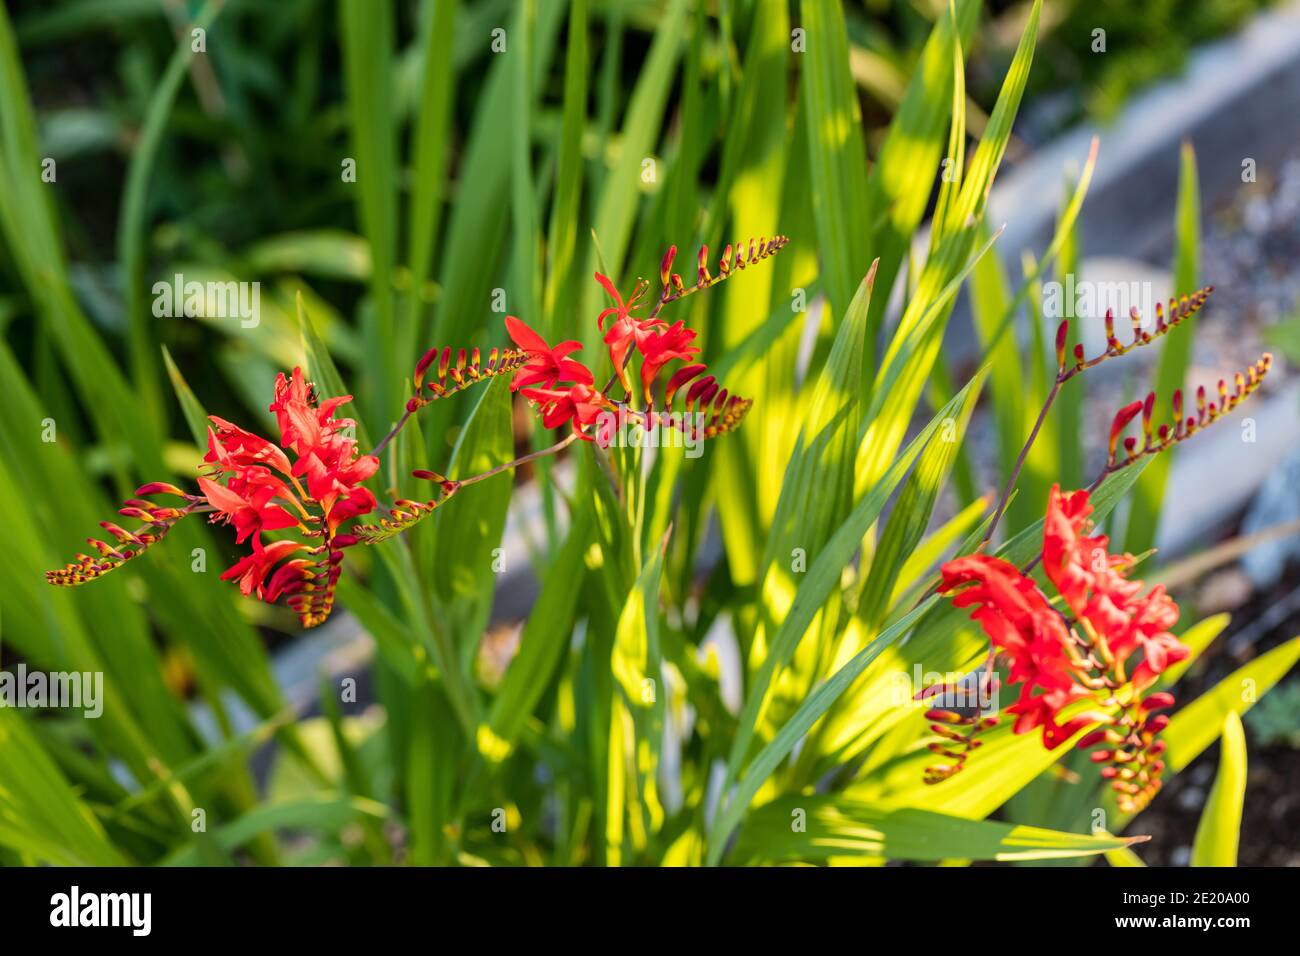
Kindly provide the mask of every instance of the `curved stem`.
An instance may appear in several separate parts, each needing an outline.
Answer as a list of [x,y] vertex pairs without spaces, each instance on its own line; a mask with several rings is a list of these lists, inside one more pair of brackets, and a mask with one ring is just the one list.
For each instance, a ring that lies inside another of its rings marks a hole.
[[992,540],[995,531],[1005,511],[1019,475],[1029,452],[1043,425],[1050,409],[1060,391],[1065,379],[1059,374],[1047,397],[1028,438],[1021,450],[1005,485],[994,517],[980,544],[981,548]]
[[558,453],[579,438],[578,432],[573,432],[564,439],[549,447],[535,451],[510,461],[494,467],[485,472],[462,479],[452,479],[457,485],[462,487],[486,480],[498,474],[537,459]]
[[412,410],[408,406],[398,421],[382,439],[378,443],[370,453],[373,456],[378,456],[404,426],[412,414]]

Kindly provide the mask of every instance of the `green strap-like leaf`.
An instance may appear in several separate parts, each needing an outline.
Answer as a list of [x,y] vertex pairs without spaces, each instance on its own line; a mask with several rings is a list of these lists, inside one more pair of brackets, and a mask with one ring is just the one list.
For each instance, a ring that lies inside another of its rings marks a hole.
[[968,819],[925,810],[881,808],[870,803],[837,795],[794,795],[776,799],[753,813],[745,824],[729,860],[738,865],[766,862],[823,862],[856,857],[874,857],[897,860],[936,861],[957,858],[971,860],[1041,860],[1092,856],[1126,848],[1136,840],[1102,834],[1084,835],[1034,827]]
[[1220,763],[1214,784],[1198,825],[1191,860],[1192,866],[1236,866],[1239,837],[1246,785],[1247,765],[1246,742],[1240,717],[1233,711],[1229,711],[1223,720],[1221,736]]

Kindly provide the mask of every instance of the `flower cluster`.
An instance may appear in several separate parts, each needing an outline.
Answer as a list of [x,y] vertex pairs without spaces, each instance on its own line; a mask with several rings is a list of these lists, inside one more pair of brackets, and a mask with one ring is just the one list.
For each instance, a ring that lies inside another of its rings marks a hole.
[[[609,384],[597,389],[591,369],[569,356],[582,347],[572,340],[553,347],[518,318],[506,317],[506,331],[518,348],[490,351],[485,363],[478,349],[431,348],[418,360],[412,377],[413,391],[399,420],[370,454],[360,454],[352,435],[356,422],[335,416],[351,395],[320,400],[300,369],[277,377],[272,405],[281,437],[278,444],[213,415],[196,494],[160,481],[143,485],[119,512],[144,523],[131,532],[112,522],[100,523],[116,543],[88,538],[95,555],[81,554],[63,568],[45,573],[49,584],[71,586],[91,581],[127,563],[161,540],[178,521],[192,514],[209,514],[212,522],[234,526],[236,542],[251,549],[221,576],[237,583],[242,593],[271,603],[284,596],[304,627],[320,625],[331,613],[345,547],[382,542],[420,522],[461,488],[563,448],[576,439],[602,441],[596,425],[601,412],[622,412],[647,428],[657,422],[689,430],[693,437],[710,438],[736,428],[753,403],[727,393],[695,358],[700,353],[695,331],[657,318],[664,305],[712,285],[778,252],[788,240],[779,236],[725,249],[715,277],[706,266],[707,248],[700,250],[697,281],[688,287],[671,269],[675,247],[663,258],[661,297],[648,316],[637,315],[648,284],[641,280],[625,302],[607,277],[595,276],[615,304],[596,317],[615,369]],[[364,483],[378,471],[380,454],[419,409],[479,382],[513,372],[512,386],[540,412],[545,428],[571,425],[572,435],[556,445],[476,475],[455,479],[421,469],[412,476],[438,484],[442,496],[425,502],[400,498],[382,510]],[[634,354],[640,356],[639,381],[643,408],[636,410],[628,367]],[[696,419],[668,414],[676,394],[687,385],[685,407]],[[344,524],[378,509],[381,513],[376,523]],[[674,361],[684,363],[661,385],[661,373]],[[166,506],[151,500],[161,494],[180,501]],[[622,383],[624,396],[609,395],[614,382]]]
[[[517,371],[510,385],[539,409],[544,427],[554,428],[569,424],[579,438],[605,443],[609,435],[594,426],[603,413],[621,413],[647,428],[658,423],[690,431],[693,437],[710,438],[737,427],[753,403],[730,393],[706,372],[708,366],[695,360],[701,350],[695,342],[698,333],[680,321],[670,325],[659,316],[664,305],[711,286],[780,251],[789,240],[779,236],[749,242],[747,254],[739,243],[725,247],[715,274],[709,270],[707,245],[698,250],[696,282],[689,287],[672,269],[677,247],[670,247],[661,262],[659,299],[642,315],[650,283],[640,278],[625,300],[611,279],[597,272],[594,277],[612,303],[596,316],[613,368],[613,376],[605,387],[598,389],[592,369],[570,356],[583,348],[576,340],[550,346],[541,335],[513,315],[506,318],[507,333],[527,361]],[[670,415],[675,396],[683,392],[686,416]],[[680,365],[658,387],[665,369],[675,361]],[[640,362],[635,383],[629,369],[634,357]],[[616,381],[621,388],[622,397],[609,394]]]
[[1152,714],[1173,704],[1172,696],[1146,693],[1167,668],[1187,657],[1190,651],[1169,632],[1178,619],[1178,608],[1159,585],[1145,594],[1142,583],[1126,577],[1134,558],[1108,553],[1108,537],[1091,534],[1089,492],[1063,493],[1054,485],[1049,496],[1041,556],[1044,572],[1063,605],[1059,610],[1030,577],[1003,559],[981,554],[960,557],[943,565],[940,592],[952,594],[954,606],[972,608],[972,617],[987,634],[994,649],[1007,663],[1009,684],[1021,686],[1018,698],[1006,711],[1016,717],[1014,732],[1020,735],[1041,728],[1044,745],[1054,750],[1088,727],[1103,726],[1079,740],[1079,747],[1108,746],[1092,754],[1093,761],[1109,763],[1102,774],[1113,781],[1120,807],[1128,813],[1143,808],[1159,788],[1164,744],[1156,738],[1168,719]]
[[[47,572],[47,580],[56,585],[82,584],[122,565],[159,540],[179,518],[196,513],[210,514],[210,522],[234,526],[237,544],[248,542],[251,550],[220,577],[236,582],[242,593],[271,603],[284,595],[305,628],[324,622],[331,611],[344,548],[356,543],[354,535],[338,533],[345,522],[374,510],[376,497],[362,484],[376,472],[379,462],[374,455],[360,455],[351,434],[356,422],[336,417],[337,408],[351,400],[351,395],[319,400],[298,367],[289,378],[279,374],[269,410],[275,414],[280,434],[279,445],[217,416],[210,416],[207,450],[198,480],[199,494],[192,494],[168,483],[154,482],[140,487],[119,513],[147,522],[133,533],[110,522],[101,523],[118,541],[117,547],[88,538],[100,558],[80,555],[62,570]],[[180,506],[161,506],[148,499],[159,494],[181,499]],[[268,541],[263,536],[296,529],[298,537],[281,537]]]

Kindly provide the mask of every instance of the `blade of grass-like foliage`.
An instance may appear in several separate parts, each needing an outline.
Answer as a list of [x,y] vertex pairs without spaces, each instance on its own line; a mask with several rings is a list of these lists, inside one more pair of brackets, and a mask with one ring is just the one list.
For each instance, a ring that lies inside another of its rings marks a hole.
[[[732,234],[739,236],[772,236],[785,229],[780,220],[786,182],[788,128],[786,110],[770,107],[786,97],[790,36],[789,23],[784,4],[756,10],[744,63],[744,81],[737,92],[735,112],[747,115],[746,123],[730,125],[724,149],[725,182]],[[776,469],[761,469],[769,434],[769,418],[780,398],[766,389],[769,365],[767,360],[749,372],[723,380],[733,394],[764,396],[751,412],[748,426],[717,447],[713,469],[715,486],[729,490],[715,498],[719,522],[735,580],[748,584],[759,572],[754,560],[763,552],[762,482]],[[726,352],[748,339],[763,323],[774,300],[776,270],[770,267],[750,270],[743,280],[728,283],[711,329],[716,330]]]
[[[1184,142],[1180,154],[1180,170],[1175,231],[1174,296],[1196,290],[1199,268],[1200,224],[1200,200],[1196,157],[1190,142]],[[1174,458],[1173,454],[1158,455],[1136,488],[1123,540],[1125,549],[1132,553],[1143,553],[1154,546],[1168,477]],[[1161,347],[1154,386],[1157,407],[1167,407],[1174,391],[1183,388],[1191,359],[1198,314],[1193,314],[1167,335]]]
[[1042,1],[1036,0],[982,138],[972,158],[956,201],[948,209],[948,220],[921,273],[916,292],[903,315],[888,348],[873,393],[873,402],[883,392],[886,396],[878,414],[870,416],[871,425],[862,437],[858,458],[858,489],[868,486],[881,474],[901,443],[914,410],[937,357],[951,305],[939,292],[959,273],[976,241],[976,230],[982,218],[991,184],[1002,159],[1028,78]]
[[666,537],[661,546],[653,549],[622,607],[615,634],[611,657],[611,670],[623,693],[623,708],[630,714],[633,732],[625,748],[631,759],[635,789],[628,794],[627,812],[645,834],[656,833],[663,822],[664,813],[659,796],[658,777],[663,730],[666,687],[663,682],[659,629],[659,588],[663,557],[667,542]]
[[[236,820],[217,829],[212,834],[220,847],[230,852],[260,835],[283,829],[296,829],[334,833],[363,816],[378,820],[389,817],[389,808],[378,802],[358,797],[348,797],[333,793],[323,792],[311,798],[287,803],[261,805]],[[162,865],[171,866],[193,866],[201,863],[198,847],[190,843],[169,855]]]
[[405,623],[371,593],[367,587],[352,576],[344,574],[338,582],[338,601],[355,615],[375,641],[377,651],[395,674],[408,684],[414,684],[419,674],[422,659],[428,660],[421,647],[412,644]]
[[[433,516],[437,525],[432,582],[449,628],[460,649],[464,666],[471,662],[491,608],[494,582],[500,570],[497,558],[515,473],[510,470],[457,492],[454,506],[440,509]],[[495,377],[487,384],[463,428],[452,458],[449,473],[452,478],[482,473],[514,458],[510,384],[506,376]]]
[[[594,216],[594,227],[608,265],[605,274],[615,277],[621,274],[639,201],[645,160],[656,162],[652,154],[665,110],[674,70],[681,52],[686,8],[686,0],[670,0],[658,22],[652,42],[625,110],[619,157],[603,181]],[[595,283],[589,283],[580,309],[574,311],[567,331],[556,330],[557,337],[578,339],[583,342],[589,355],[599,355],[599,330],[590,319],[605,305],[603,293]],[[587,257],[587,274],[598,268],[597,251],[593,248]]]
[[1243,714],[1300,660],[1300,637],[1296,637],[1256,658],[1233,672],[1214,687],[1175,713],[1163,734],[1167,747],[1166,762],[1171,773],[1182,770],[1218,737],[1228,712]]
[[201,449],[206,447],[208,422],[207,414],[192,391],[184,377],[176,365],[167,346],[163,345],[161,349],[165,367],[177,399],[181,407],[184,419],[197,446]]
[[289,273],[344,281],[367,282],[372,273],[370,248],[364,239],[353,233],[337,229],[317,229],[288,232],[259,239],[240,251],[240,258],[251,275]]
[[[838,4],[807,0],[801,4],[801,22],[807,36],[807,51],[801,58],[803,72],[812,192],[819,247],[823,261],[822,274],[833,315],[844,318],[869,259],[868,236],[862,225],[871,221],[868,216],[866,160],[859,103],[849,67],[848,43],[842,6]],[[874,339],[867,340],[866,366],[874,365]]]
[[1035,0],[997,100],[978,146],[972,158],[956,202],[949,209],[947,229],[957,227],[972,217],[980,218],[987,203],[988,193],[1009,141],[1013,124],[1018,111],[1032,62],[1042,5],[1041,0]]
[[902,598],[939,559],[949,548],[979,524],[981,519],[985,517],[992,502],[991,496],[985,496],[973,502],[926,537],[906,555],[896,575],[896,581],[889,599],[889,607],[895,607]]
[[[769,679],[792,664],[800,679],[787,684],[786,693],[797,698],[814,676],[816,647],[799,658],[794,657],[803,634],[790,634],[784,643],[767,646],[765,637],[786,617],[798,585],[798,555],[818,554],[831,534],[846,518],[853,504],[854,458],[862,411],[858,385],[862,378],[868,315],[874,277],[874,267],[862,280],[838,330],[831,353],[817,381],[806,422],[802,426],[793,457],[786,473],[761,566],[761,623],[753,645],[766,654],[760,662]],[[755,725],[761,723],[768,701],[761,696],[753,700]],[[828,610],[828,625],[835,610]],[[761,681],[764,692],[769,685]]]
[[[818,688],[748,766],[742,779],[737,776],[754,738],[761,709],[779,659],[788,659],[793,647],[829,599],[844,568],[895,487],[946,418],[952,415],[983,380],[979,374],[921,431],[886,474],[857,505],[816,556],[770,643],[772,649],[748,691],[721,790],[726,803],[716,818],[709,836],[709,857],[711,864],[718,861],[733,828],[739,823],[762,783],[805,733],[880,650],[898,637],[919,617],[920,607],[887,630]],[[730,792],[732,781],[738,781],[734,793]]]
[[[330,735],[342,769],[342,778],[349,796],[373,799],[374,785],[370,774],[361,757],[359,747],[348,730],[352,722],[342,716],[336,685],[323,675],[319,683],[321,705],[330,729]],[[360,820],[363,832],[363,841],[374,862],[381,864],[391,862],[391,849],[377,821],[370,816],[362,816]]]
[[530,67],[536,10],[535,0],[523,0],[517,7],[524,28],[519,31],[512,51],[510,128],[511,132],[511,274],[514,309],[538,320],[542,320],[539,262],[540,232],[536,214],[531,159],[531,132],[534,100]]
[[[940,322],[947,313],[960,286],[979,262],[990,250],[1001,234],[1001,228],[963,264],[935,294],[920,316],[918,333],[901,342],[897,335],[891,345],[899,348],[877,375],[877,384],[871,395],[871,404],[866,415],[857,457],[858,491],[869,485],[863,469],[870,461],[883,466],[889,461],[871,446],[868,438],[884,423],[900,418],[904,423],[899,435],[899,441],[905,432],[925,378],[917,364],[926,357],[922,354],[934,343],[935,323]],[[914,383],[916,388],[903,389],[902,382]],[[925,369],[934,362],[931,354]],[[906,391],[910,393],[898,399]]]
[[866,623],[867,633],[875,632],[889,607],[889,601],[905,562],[920,545],[940,494],[950,473],[974,408],[972,402],[958,407],[958,414],[942,422],[939,439],[925,448],[894,506],[871,561],[859,601],[857,613]]
[[[1022,390],[1031,400],[1021,404],[1022,434],[1032,435],[1041,408],[1057,378],[1058,372],[1054,351],[1049,350],[1044,333],[1042,267],[1032,253],[1026,250],[1022,255],[1022,270],[1025,277],[1025,309],[1030,333],[1024,345],[1026,355]],[[1044,511],[1050,487],[1058,481],[1059,445],[1061,441],[1078,444],[1074,436],[1063,439],[1056,430],[1055,421],[1050,414],[1045,418],[1027,452],[1019,478],[1016,497],[1007,506],[1010,528],[1023,527]]]
[[[869,637],[877,634],[887,619],[887,600],[904,555],[916,547],[924,531],[950,469],[981,390],[982,372],[963,392],[965,400],[951,409],[951,415],[940,421],[938,436],[925,447],[899,495],[871,562],[855,616],[854,625],[846,628],[836,644],[831,667],[837,669],[861,649]],[[840,746],[861,724],[853,710],[860,684],[836,701],[825,717],[810,734],[800,752],[790,786],[809,780],[818,759]]]
[[655,548],[647,560],[621,609],[611,657],[611,671],[631,705],[641,707],[657,703],[659,695],[653,691],[661,681],[659,673],[658,626],[659,581],[662,567],[662,548]]
[[[508,132],[501,119],[511,114],[511,61],[509,52],[493,57],[474,109],[475,120],[461,158],[455,202],[451,205],[440,274],[441,290],[429,345],[463,347],[491,345],[501,338],[500,316],[485,320],[502,271],[501,262],[510,202],[511,153]],[[535,85],[548,69],[565,5],[545,2],[539,6],[531,61]],[[426,410],[425,430],[431,467],[438,468],[450,451],[445,439],[451,423],[466,411],[455,403],[439,402]],[[523,29],[521,12],[516,10],[507,32],[512,37]],[[522,316],[527,322],[536,322],[539,316]]]
[[554,342],[557,322],[556,313],[559,302],[576,301],[576,260],[579,210],[582,196],[585,168],[582,150],[582,138],[586,122],[588,54],[588,0],[575,0],[570,6],[567,32],[563,107],[554,193],[547,244],[549,258],[543,305],[545,335]]
[[[867,318],[875,276],[875,268],[868,271],[842,320],[827,362],[817,379],[806,420],[803,424],[777,500],[776,515],[763,560],[765,594],[773,592],[772,575],[780,573],[777,564],[796,546],[814,552],[848,511],[853,499],[853,456],[863,412],[859,385],[865,377]],[[781,615],[789,601],[777,603],[771,613]]]
[[372,266],[370,282],[370,309],[362,309],[362,327],[368,361],[364,364],[364,418],[377,428],[384,423],[402,398],[398,359],[393,347],[396,324],[394,312],[393,273],[396,264],[397,212],[394,185],[397,181],[396,126],[392,108],[394,5],[391,0],[340,0],[339,24],[352,157],[355,162],[355,181],[348,184],[355,191],[362,231],[369,243]]
[[568,646],[575,606],[584,577],[582,559],[590,544],[589,512],[579,511],[553,563],[521,634],[519,651],[511,662],[493,702],[487,726],[480,730],[480,751],[493,759],[503,759],[510,753],[534,708],[543,695]]
[[[114,576],[75,593],[49,588],[42,573],[67,559],[61,548],[81,540],[111,510],[67,446],[44,442],[30,423],[42,421],[41,406],[9,349],[0,345],[0,375],[6,383],[6,401],[0,405],[0,484],[7,500],[26,502],[7,518],[7,546],[0,557],[6,584],[6,640],[29,660],[57,670],[104,673],[105,716],[90,725],[107,747],[121,747],[120,756],[146,777],[154,776],[148,761],[184,758],[191,752],[192,742],[182,708],[165,687],[161,657],[149,631],[149,620],[128,584],[129,578]],[[178,612],[205,590],[197,581],[174,575],[150,607],[157,614]],[[140,569],[153,587],[169,577],[157,555],[149,555]],[[196,641],[204,644],[205,628],[190,627]],[[79,490],[56,498],[48,494],[51,488]],[[238,653],[240,634],[234,634],[232,653]],[[103,621],[115,622],[111,633],[100,626]]]
[[[190,31],[186,29],[183,34],[151,98],[143,126],[131,152],[118,220],[117,250],[122,270],[133,383],[147,413],[160,425],[165,425],[167,418],[156,368],[155,335],[151,335],[148,325],[153,313],[146,304],[145,250],[144,243],[147,190],[169,116],[194,54]],[[194,29],[208,29],[224,7],[220,0],[209,0],[200,10],[192,25]]]
[[406,764],[406,799],[412,835],[412,859],[418,865],[445,864],[459,826],[453,818],[453,792],[460,782],[455,779],[457,762],[453,756],[463,753],[462,738],[452,709],[433,681],[423,681],[409,700],[410,729]]
[[[153,474],[164,474],[159,434],[154,421],[140,404],[104,344],[79,307],[68,283],[67,264],[47,185],[39,182],[40,155],[31,103],[6,7],[0,5],[0,171],[7,188],[0,190],[0,223],[15,267],[56,345],[79,396],[104,440],[125,444],[138,468]],[[131,481],[119,468],[115,476],[120,490],[126,491]]]
[[1105,854],[1108,865],[1116,868],[1139,867],[1145,867],[1145,864],[1135,852],[1127,848],[1122,848],[1109,851]]
[[[966,98],[963,44],[969,40],[970,30],[955,33],[949,26],[952,70],[951,81],[951,99],[948,146],[942,164],[943,172],[933,218],[933,227],[942,233],[947,223],[948,210],[955,200],[964,176],[966,139]],[[954,0],[948,0],[947,24],[958,22]],[[942,103],[937,90],[932,96],[932,110],[937,113]],[[978,10],[978,3],[969,3],[963,10],[973,13]],[[904,239],[910,243],[910,232]],[[936,36],[941,21],[932,37]]]
[[1237,854],[1246,785],[1247,767],[1246,740],[1240,718],[1235,711],[1229,711],[1224,718],[1221,731],[1220,761],[1214,784],[1199,821],[1192,852],[1191,865],[1231,867],[1237,865]]
[[1127,847],[1138,839],[1062,832],[1042,828],[964,819],[930,811],[880,808],[866,802],[838,795],[805,795],[784,796],[758,809],[747,820],[728,859],[734,866],[767,862],[833,862],[838,859],[860,857],[933,862],[952,858],[1001,861],[1057,859],[1092,856]]
[[[610,776],[606,822],[620,840],[624,816],[627,820],[630,840],[637,849],[644,849],[648,838],[663,826],[663,806],[659,799],[659,753],[663,738],[664,700],[668,688],[663,684],[662,657],[659,646],[659,578],[663,565],[664,542],[650,553],[620,612],[610,656],[610,667],[621,693],[611,699],[610,754]],[[615,839],[609,839],[611,853],[616,853]]]
[[13,708],[0,708],[0,778],[6,782],[0,789],[0,843],[52,865],[94,866],[117,866],[130,862],[114,847],[90,808],[81,801]]
[[[883,648],[898,639],[936,603],[937,598],[931,597],[903,616],[833,675],[818,686],[794,715],[751,762],[724,806],[720,810],[709,832],[707,862],[715,866],[721,859],[731,834],[744,817],[751,802],[761,786],[805,734]],[[819,566],[815,564],[809,575],[819,571]],[[829,567],[822,567],[822,574],[829,574]],[[856,546],[856,540],[847,540],[849,546]]]
[[[980,0],[961,0],[960,5],[951,2],[937,20],[910,78],[907,90],[882,144],[879,159],[868,178],[868,204],[863,222],[874,223],[884,218],[872,235],[871,252],[882,260],[877,278],[884,293],[872,305],[871,330],[876,334],[900,266],[929,202],[934,178],[922,171],[932,171],[942,179],[933,222],[942,229],[946,211],[962,181],[966,136],[963,49],[968,45],[978,19]],[[950,128],[945,152],[943,136],[945,123]]]
[[[551,208],[546,243],[546,265],[539,321],[543,336],[549,341],[557,341],[558,311],[560,304],[580,301],[583,295],[578,270],[578,223],[586,174],[583,141],[587,120],[587,109],[589,57],[587,0],[575,0],[570,4],[565,46],[564,85],[561,125],[556,150],[554,196]],[[561,541],[557,525],[556,487],[552,478],[554,464],[545,458],[537,461],[537,478],[542,497],[542,512],[546,530],[545,551],[552,555]],[[533,433],[533,449],[539,451],[546,439],[545,431],[535,427]]]
[[1002,321],[1011,311],[1011,290],[1005,267],[998,256],[983,257],[972,274],[969,289],[972,323],[979,341],[981,352],[990,363],[990,389],[1000,471],[1000,475],[1009,475],[1025,440],[1022,406],[1026,401],[1033,403],[1033,396],[1025,396],[1025,369],[1013,328],[1000,336]]
[[411,272],[410,311],[400,342],[398,360],[417,352],[425,329],[423,311],[425,287],[430,274],[436,249],[446,186],[454,79],[453,47],[459,10],[459,0],[425,0],[420,9],[420,38],[422,61],[420,97],[411,144],[411,163],[414,175],[407,206],[408,239],[407,244],[408,264]]

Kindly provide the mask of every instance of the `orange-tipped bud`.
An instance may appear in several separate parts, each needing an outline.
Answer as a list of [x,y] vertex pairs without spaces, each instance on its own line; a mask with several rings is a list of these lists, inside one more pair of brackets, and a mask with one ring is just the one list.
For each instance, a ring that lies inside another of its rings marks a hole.
[[1148,695],[1142,702],[1142,709],[1146,712],[1151,712],[1170,708],[1175,704],[1175,699],[1172,694],[1165,692],[1159,692]]
[[1149,444],[1152,435],[1153,423],[1153,415],[1156,393],[1153,391],[1148,394],[1142,408],[1142,418],[1143,432]]
[[661,261],[660,275],[661,283],[665,288],[669,286],[671,277],[671,267],[677,251],[676,245],[672,245],[666,252]]
[[1158,714],[1147,719],[1143,726],[1144,731],[1154,734],[1160,733],[1167,727],[1170,718],[1166,715],[1162,714]]
[[440,350],[435,347],[426,351],[417,364],[414,371],[413,380],[418,390],[423,385],[423,378],[425,373],[433,362],[438,356]]
[[1107,732],[1105,729],[1099,729],[1085,735],[1080,739],[1076,745],[1078,749],[1087,749],[1106,740]]
[[1120,437],[1127,425],[1143,410],[1144,402],[1140,401],[1135,401],[1121,409],[1114,418],[1109,437],[1109,455],[1111,462],[1115,461],[1115,457]]
[[1150,335],[1143,330],[1142,325],[1142,317],[1140,311],[1135,307],[1130,307],[1130,318],[1134,340],[1136,342],[1147,343],[1150,339]]
[[1107,309],[1104,319],[1104,324],[1106,337],[1108,348],[1119,348],[1120,344],[1115,334],[1114,325],[1114,316],[1113,309]]
[[136,489],[135,496],[140,497],[153,494],[167,494],[182,497],[186,497],[185,492],[173,485],[165,482],[151,482],[143,485]]
[[956,724],[964,722],[964,718],[959,714],[953,711],[942,709],[930,709],[925,712],[925,719],[944,724]]
[[1056,334],[1055,345],[1056,357],[1058,365],[1058,371],[1064,371],[1065,367],[1065,360],[1069,329],[1069,322],[1067,318],[1059,324]]

